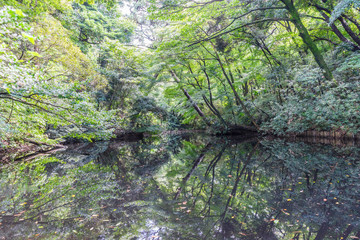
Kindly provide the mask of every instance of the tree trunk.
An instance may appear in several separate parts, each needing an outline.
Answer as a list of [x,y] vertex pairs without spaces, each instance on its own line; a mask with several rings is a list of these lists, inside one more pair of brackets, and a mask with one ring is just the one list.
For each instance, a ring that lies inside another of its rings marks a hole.
[[[346,38],[336,26],[333,22],[330,26],[332,30],[338,37],[342,42],[349,44],[355,48],[355,49],[359,49],[359,47],[354,44]],[[325,22],[329,24],[330,23],[329,19],[330,20],[329,16],[327,16],[327,14],[322,11],[320,10],[322,9],[317,8],[321,15],[324,17],[325,21]]]
[[345,18],[339,17],[338,19],[341,23],[343,27],[349,35],[354,41],[355,42],[360,46],[360,39],[357,35],[350,27],[344,19]]
[[281,0],[285,5],[291,17],[292,21],[298,30],[302,39],[312,53],[315,59],[315,60],[319,66],[323,71],[324,77],[328,80],[333,80],[333,76],[320,51],[315,43],[311,38],[306,28],[302,22],[298,12],[293,3],[292,0]]
[[[184,94],[190,102],[195,110],[198,114],[203,120],[206,124],[207,126],[211,126],[211,124],[204,114],[198,106],[197,104],[192,98],[189,94],[186,89],[181,86],[181,90],[182,90]],[[170,70],[171,75],[173,76],[176,81],[176,82],[180,83],[181,82],[177,75],[176,74],[173,70]]]
[[256,128],[258,131],[260,128],[255,121],[248,110],[244,103],[241,99],[234,86],[226,71],[222,62],[220,56],[217,52],[215,48],[214,49],[216,56],[216,60],[217,60],[224,75],[229,85],[232,90],[235,97],[236,103],[237,105],[242,107],[243,111],[245,114],[250,120]]

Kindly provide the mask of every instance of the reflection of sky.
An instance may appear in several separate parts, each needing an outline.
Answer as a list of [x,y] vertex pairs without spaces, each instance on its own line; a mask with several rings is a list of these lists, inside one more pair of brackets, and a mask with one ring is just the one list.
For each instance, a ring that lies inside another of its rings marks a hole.
[[146,222],[146,230],[140,231],[141,235],[140,235],[139,239],[152,239],[156,240],[157,239],[161,239],[158,235],[160,231],[160,228],[156,226],[156,222],[150,219],[147,219]]

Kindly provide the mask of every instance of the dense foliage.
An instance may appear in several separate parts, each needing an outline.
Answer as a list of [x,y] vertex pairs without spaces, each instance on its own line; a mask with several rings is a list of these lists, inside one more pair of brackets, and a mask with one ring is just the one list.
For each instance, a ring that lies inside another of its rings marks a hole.
[[[0,13],[0,73],[0,99],[1,103],[0,112],[0,135],[3,145],[8,145],[16,141],[23,141],[29,138],[33,140],[54,143],[44,133],[50,128],[56,128],[67,125],[69,130],[59,137],[67,137],[93,139],[110,139],[115,126],[121,124],[121,119],[115,110],[100,107],[96,97],[97,92],[109,92],[109,85],[108,76],[102,72],[97,62],[100,51],[110,40],[115,39],[120,43],[128,41],[133,28],[131,22],[118,19],[119,13],[109,11],[100,3],[92,8],[88,6],[79,7],[79,3],[73,3],[73,7],[69,6],[59,9],[47,2],[52,9],[44,9],[39,13],[31,11],[31,6],[16,3],[12,6],[2,6]],[[86,41],[97,41],[95,46],[91,46],[92,42]],[[105,24],[95,26],[99,21]],[[88,35],[88,39],[83,38]]]
[[[302,132],[306,130],[325,130],[330,131],[340,129],[354,133],[359,132],[359,70],[360,56],[359,51],[359,17],[357,5],[354,1],[283,1],[215,1],[193,2],[184,1],[158,2],[150,7],[150,18],[167,23],[159,30],[160,40],[153,44],[164,67],[162,73],[168,79],[171,75],[175,82],[165,89],[165,96],[172,99],[186,90],[202,110],[205,117],[201,116],[205,123],[220,130],[239,124],[251,124],[258,128],[278,134],[284,134],[288,132]],[[196,109],[187,108],[192,114],[185,115],[188,119],[196,116]],[[184,102],[183,98],[177,100],[178,104]]]
[[[220,1],[145,1],[65,1],[55,0],[27,1],[5,0],[0,5],[0,134],[2,146],[29,139],[45,142],[54,143],[64,137],[94,139],[110,139],[115,128],[126,128],[139,131],[158,131],[183,127],[206,128],[213,132],[230,131],[238,126],[252,126],[256,129],[276,134],[299,133],[307,130],[340,131],[356,134],[360,128],[359,112],[360,108],[360,27],[359,2],[352,0],[318,0],[296,1],[286,0],[254,1],[242,0]],[[68,130],[51,141],[45,133],[50,129],[59,129],[61,125]]]

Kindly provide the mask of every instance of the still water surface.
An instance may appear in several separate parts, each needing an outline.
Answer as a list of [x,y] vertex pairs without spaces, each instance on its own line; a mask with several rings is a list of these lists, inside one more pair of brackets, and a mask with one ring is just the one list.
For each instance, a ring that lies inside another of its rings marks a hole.
[[145,139],[139,142],[108,142],[71,146],[66,150],[20,163],[2,166],[0,173],[0,239],[186,239],[325,239],[360,239],[360,170],[359,165],[360,147],[341,147],[274,140],[213,138],[206,136],[184,136],[172,135]]

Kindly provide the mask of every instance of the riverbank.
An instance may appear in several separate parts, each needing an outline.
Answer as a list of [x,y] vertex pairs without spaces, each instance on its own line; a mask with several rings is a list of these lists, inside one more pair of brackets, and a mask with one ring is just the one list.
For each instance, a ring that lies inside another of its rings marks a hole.
[[[69,138],[65,138],[60,144],[50,144],[29,139],[26,138],[18,142],[11,147],[0,149],[0,163],[7,163],[11,161],[15,161],[30,157],[34,155],[48,153],[60,149],[66,148],[66,146],[71,144],[78,143],[89,142],[88,140],[84,139]],[[114,136],[109,140],[122,141],[136,141],[140,140],[144,137],[144,133],[140,133],[138,132],[119,129],[114,131]],[[97,142],[94,139],[93,142]]]
[[[217,136],[231,137],[252,138],[256,136],[261,138],[264,137],[267,139],[284,139],[288,141],[299,141],[317,144],[328,144],[336,146],[356,146],[360,145],[360,134],[350,134],[344,131],[308,131],[301,133],[291,133],[281,136],[277,136],[270,133],[258,132],[250,127],[245,128],[242,126],[233,129],[225,133],[215,134]],[[40,154],[45,154],[65,148],[67,146],[75,143],[84,142],[84,140],[74,139],[67,139],[60,144],[53,145],[28,139],[26,139],[27,141],[17,146],[0,150],[0,163],[7,163],[11,161],[18,161],[23,159],[27,159]],[[114,135],[111,141],[125,141],[127,142],[138,141],[145,137],[154,136],[150,133],[142,133],[119,129],[114,132]],[[171,135],[192,134],[202,134],[212,136],[214,134],[209,134],[204,130],[176,130],[174,131],[165,131],[160,133],[161,136]]]
[[19,144],[18,146],[6,148],[7,149],[0,149],[0,163],[9,163],[10,161],[17,160],[28,157],[29,156],[47,152],[64,147],[63,145],[55,145],[51,146],[47,145],[39,145],[31,143],[26,143],[22,144]]
[[290,133],[283,136],[279,136],[267,135],[267,137],[274,138],[281,138],[293,141],[302,141],[307,143],[322,144],[327,144],[337,146],[360,146],[360,134],[352,134],[345,131],[338,130],[336,131],[320,131],[310,130],[302,133]]

